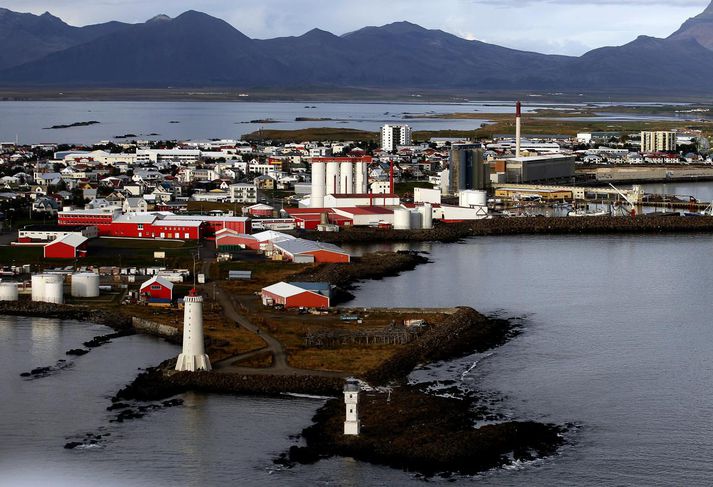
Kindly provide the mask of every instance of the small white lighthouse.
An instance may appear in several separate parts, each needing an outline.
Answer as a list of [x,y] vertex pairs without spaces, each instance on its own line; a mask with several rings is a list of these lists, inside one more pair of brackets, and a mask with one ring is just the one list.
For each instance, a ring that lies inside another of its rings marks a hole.
[[205,351],[204,344],[203,321],[203,298],[193,289],[188,296],[184,297],[184,319],[183,342],[182,353],[179,355],[176,366],[176,371],[198,371],[202,370],[211,371],[211,366],[209,358]]
[[344,435],[351,435],[355,436],[360,434],[360,421],[358,417],[358,407],[360,387],[359,383],[356,379],[347,379],[344,389],[346,412],[346,419],[344,423]]

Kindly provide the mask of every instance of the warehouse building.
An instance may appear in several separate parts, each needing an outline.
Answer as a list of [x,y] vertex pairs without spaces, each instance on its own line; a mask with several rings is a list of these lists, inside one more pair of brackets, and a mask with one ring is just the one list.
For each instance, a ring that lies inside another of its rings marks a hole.
[[84,225],[68,226],[38,224],[36,225],[27,225],[18,231],[18,242],[23,243],[42,241],[49,242],[63,237],[67,235],[74,234],[88,238],[94,238],[98,237],[98,230],[96,226],[82,226]]
[[329,283],[293,283],[281,282],[262,289],[261,293],[262,301],[265,306],[269,306],[280,305],[286,308],[330,308],[330,296],[331,292]]
[[86,256],[88,238],[81,235],[74,234],[70,234],[53,241],[44,246],[44,258],[49,259],[72,259],[84,257]]
[[505,171],[505,182],[518,184],[525,183],[568,182],[574,178],[575,174],[575,157],[566,155],[540,155],[542,156],[517,157],[501,161],[496,161],[496,171]]
[[339,247],[335,245],[326,243],[302,239],[293,239],[276,242],[272,242],[276,251],[280,253],[285,259],[292,261],[301,261],[306,263],[310,260],[316,263],[349,263],[351,258],[350,254]]

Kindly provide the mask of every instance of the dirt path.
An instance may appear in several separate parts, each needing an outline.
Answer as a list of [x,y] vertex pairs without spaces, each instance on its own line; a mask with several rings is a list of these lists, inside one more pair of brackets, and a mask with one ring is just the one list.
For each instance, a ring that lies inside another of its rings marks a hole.
[[[234,298],[221,288],[216,281],[212,281],[215,288],[215,298],[220,304],[227,319],[236,323],[241,327],[258,335],[265,342],[268,351],[272,353],[273,361],[271,367],[262,369],[236,366],[231,365],[237,361],[250,358],[267,350],[262,349],[227,358],[213,364],[213,368],[216,372],[221,373],[255,375],[288,375],[330,377],[346,377],[347,374],[340,372],[305,370],[292,367],[288,364],[287,355],[281,343],[273,336],[253,323],[245,316],[238,312]],[[202,270],[206,277],[210,277],[210,268],[215,259],[209,257],[203,261]]]

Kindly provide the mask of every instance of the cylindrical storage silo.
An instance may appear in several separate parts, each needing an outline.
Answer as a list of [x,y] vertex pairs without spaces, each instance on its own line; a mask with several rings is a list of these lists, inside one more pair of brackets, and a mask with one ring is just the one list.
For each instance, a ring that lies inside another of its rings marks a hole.
[[475,191],[475,201],[474,205],[483,207],[487,206],[487,193],[486,191],[478,190],[479,191]]
[[310,206],[313,208],[320,208],[324,207],[324,197],[326,193],[326,166],[324,162],[312,162],[312,172],[311,193]]
[[355,165],[354,188],[354,192],[358,194],[364,194],[368,193],[367,184],[366,163],[362,162],[357,162]]
[[340,173],[341,177],[340,182],[340,194],[354,194],[353,175],[353,162],[341,162]]
[[42,302],[44,298],[44,274],[36,274],[31,276],[31,298],[33,302]]
[[17,283],[0,283],[0,301],[17,301],[19,297],[18,287]]
[[417,210],[413,210],[411,211],[410,212],[410,223],[411,229],[416,230],[421,229],[422,227],[422,214]]
[[394,230],[411,230],[411,217],[409,209],[399,208],[394,211]]
[[96,273],[88,272],[86,273],[77,273],[72,275],[71,282],[71,297],[90,298],[97,297],[100,295],[99,282],[99,277]]
[[326,194],[331,195],[338,194],[339,189],[340,167],[340,163],[336,161],[332,162],[328,162],[326,165]]
[[64,303],[63,289],[64,285],[64,276],[48,274],[43,276],[44,286],[44,295],[42,301],[47,303],[62,304]]
[[422,229],[433,229],[433,215],[432,204],[426,203],[422,207],[418,208],[422,215]]

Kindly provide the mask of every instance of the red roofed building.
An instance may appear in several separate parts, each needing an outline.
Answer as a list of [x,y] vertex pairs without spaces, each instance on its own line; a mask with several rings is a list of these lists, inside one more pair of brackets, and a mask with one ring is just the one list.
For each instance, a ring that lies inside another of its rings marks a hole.
[[83,236],[75,234],[70,234],[53,241],[44,246],[44,258],[51,259],[73,259],[86,256],[86,252],[88,239]]
[[350,208],[364,206],[400,206],[400,197],[396,194],[391,193],[385,194],[366,193],[364,194],[330,194],[325,196],[324,201],[324,206],[334,208]]
[[173,283],[164,278],[159,276],[156,276],[151,279],[143,283],[140,288],[140,293],[144,296],[146,296],[150,303],[157,303],[170,304],[172,301],[172,297]]
[[259,250],[261,242],[255,237],[251,235],[242,234],[230,229],[224,229],[216,232],[216,247],[218,251],[225,252],[235,251],[244,248],[255,250]]

